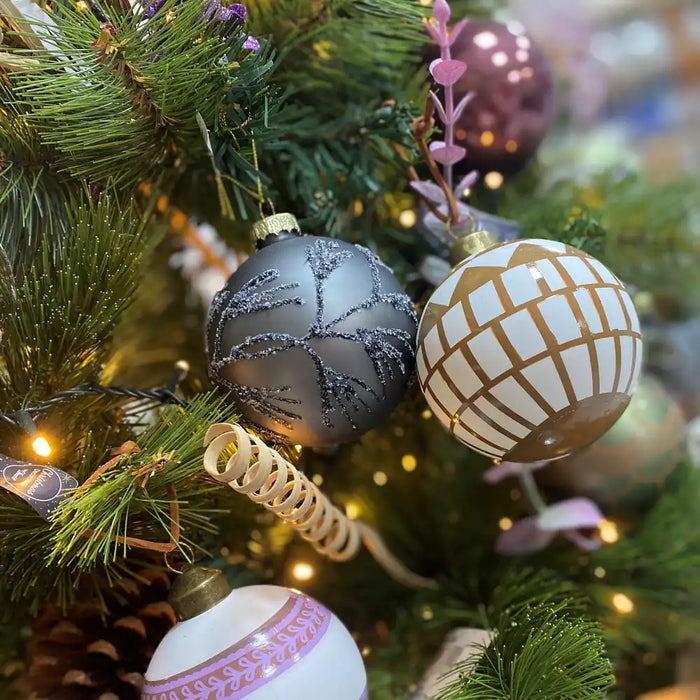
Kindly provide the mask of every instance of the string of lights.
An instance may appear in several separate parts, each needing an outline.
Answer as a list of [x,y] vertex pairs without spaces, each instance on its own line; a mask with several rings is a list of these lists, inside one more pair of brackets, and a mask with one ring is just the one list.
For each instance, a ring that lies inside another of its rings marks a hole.
[[189,371],[189,364],[180,360],[175,366],[172,376],[168,384],[162,387],[151,389],[140,389],[115,385],[106,385],[92,379],[65,390],[56,393],[37,405],[23,408],[13,412],[0,413],[0,421],[26,433],[33,439],[32,446],[37,455],[46,457],[51,453],[51,448],[46,438],[40,434],[35,418],[62,403],[80,397],[90,396],[123,397],[166,405],[175,405],[185,409],[189,408],[189,402],[176,394],[179,384]]

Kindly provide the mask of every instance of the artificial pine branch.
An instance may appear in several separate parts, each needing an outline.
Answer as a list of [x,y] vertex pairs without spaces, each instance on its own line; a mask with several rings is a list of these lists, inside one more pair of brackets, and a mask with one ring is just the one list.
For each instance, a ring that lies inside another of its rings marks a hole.
[[246,99],[261,101],[260,91],[272,66],[268,52],[241,50],[246,39],[239,29],[234,37],[223,37],[221,29],[205,2],[168,0],[152,16],[114,9],[113,24],[101,25],[90,12],[63,6],[52,15],[55,26],[47,27],[56,48],[37,50],[31,54],[37,65],[11,75],[10,80],[28,122],[41,133],[42,141],[56,150],[59,166],[76,177],[99,183],[109,180],[128,189],[144,180],[171,185],[187,168],[195,167],[210,173],[209,154],[197,121],[200,116],[210,130],[217,125],[227,91],[235,84],[241,112],[257,111],[257,104],[249,104]]
[[[130,547],[116,537],[135,537],[155,542],[170,542],[172,489],[180,507],[179,520],[182,538],[175,544],[185,558],[202,555],[198,541],[214,532],[215,496],[222,492],[207,479],[201,463],[204,433],[210,424],[221,417],[224,406],[222,400],[205,393],[191,403],[187,410],[171,407],[164,410],[155,424],[138,437],[140,452],[126,453],[96,480],[79,488],[73,497],[64,502],[51,523],[47,523],[13,494],[0,493],[0,567],[3,573],[0,595],[15,601],[24,599],[35,607],[49,596],[65,603],[71,600],[77,577],[84,575],[117,576],[128,570],[132,562],[144,556],[142,549]],[[94,472],[98,465],[84,459],[80,474]],[[85,453],[94,460],[95,451],[91,450]],[[148,472],[144,472],[143,465],[151,465]]]
[[[696,525],[700,518],[700,505],[696,496],[700,489],[700,471],[688,463],[680,465],[667,486],[666,492],[645,517],[637,529],[625,534],[618,543],[601,549],[591,555],[591,566],[604,568],[605,578],[586,585],[587,592],[599,606],[598,615],[605,623],[610,641],[616,649],[628,651],[632,648],[657,651],[668,645],[677,645],[700,634],[700,600],[697,595],[700,585],[700,534]],[[634,614],[622,617],[612,606],[613,594],[623,592],[631,598],[635,606]],[[677,620],[673,624],[668,624],[669,615]]]
[[[107,194],[102,195],[95,206],[86,192],[81,199],[72,200],[66,233],[60,241],[59,231],[47,232],[35,265],[16,280],[16,288],[4,286],[0,300],[0,311],[5,329],[5,341],[2,348],[5,373],[0,379],[0,404],[5,411],[17,410],[26,402],[33,403],[61,389],[69,388],[98,373],[109,347],[108,342],[124,310],[128,307],[140,279],[156,230],[147,228],[148,212],[139,216],[133,204],[123,209]],[[43,223],[50,225],[50,218]]]
[[[223,410],[223,401],[205,393],[191,403],[188,409],[166,409],[157,424],[138,438],[140,451],[123,455],[111,468],[92,483],[85,483],[76,493],[76,497],[65,502],[57,515],[53,528],[53,551],[49,563],[81,569],[99,562],[105,564],[116,561],[127,553],[127,546],[114,540],[115,536],[133,535],[158,541],[169,541],[171,520],[169,506],[173,496],[168,487],[175,487],[178,501],[187,506],[180,509],[182,532],[192,548],[198,545],[189,539],[195,531],[212,528],[202,504],[207,502],[214,487],[206,483],[201,461],[204,434],[209,424]],[[141,466],[154,463],[153,472],[143,473]],[[88,530],[95,535],[86,537]],[[189,498],[200,502],[190,503]]]
[[610,662],[605,653],[602,629],[591,618],[585,602],[573,586],[546,574],[523,571],[505,577],[494,591],[490,604],[485,610],[484,623],[496,635],[476,665],[472,659],[457,666],[450,675],[453,679],[449,686],[438,694],[436,700],[492,700],[497,697],[512,700],[529,700],[536,697],[546,700],[603,700],[613,681]]

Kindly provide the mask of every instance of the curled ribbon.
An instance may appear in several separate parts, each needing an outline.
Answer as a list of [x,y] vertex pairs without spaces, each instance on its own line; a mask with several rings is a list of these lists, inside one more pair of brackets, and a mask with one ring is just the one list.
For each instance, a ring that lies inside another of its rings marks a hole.
[[[239,424],[214,424],[207,431],[204,442],[206,449],[203,460],[205,470],[217,481],[228,484],[236,492],[247,495],[250,500],[261,505],[289,524],[320,553],[333,561],[344,562],[356,556],[363,542],[378,563],[397,581],[410,588],[437,588],[436,581],[415,574],[392,554],[377,531],[365,523],[351,520],[306,476],[258,437],[247,432]],[[222,454],[227,460],[222,472],[219,467]],[[231,450],[235,450],[231,456],[224,454]]]

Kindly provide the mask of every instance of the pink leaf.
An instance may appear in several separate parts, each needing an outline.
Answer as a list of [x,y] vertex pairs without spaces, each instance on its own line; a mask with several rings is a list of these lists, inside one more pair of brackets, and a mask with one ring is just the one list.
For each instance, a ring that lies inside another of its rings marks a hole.
[[540,551],[549,545],[555,536],[554,532],[543,531],[537,526],[537,516],[531,516],[518,521],[508,530],[500,534],[496,542],[495,548],[497,553],[508,556],[529,554]]
[[434,104],[439,117],[442,120],[443,124],[447,124],[447,118],[445,110],[439,98],[433,91],[429,91],[429,94]]
[[462,61],[454,59],[442,60],[444,59],[436,59],[430,65],[430,72],[437,83],[444,86],[451,86],[459,80],[467,69],[467,65]]
[[444,142],[438,141],[430,144],[430,148],[431,154],[436,161],[444,165],[452,165],[460,161],[466,154],[466,149],[456,145],[446,146]]
[[427,31],[436,43],[440,44],[441,40],[440,34],[438,30],[433,23],[427,20],[423,20],[423,25]]
[[[463,177],[454,189],[455,195],[459,198],[463,197],[465,191],[470,188],[478,181],[479,175],[478,171],[473,170]],[[532,463],[528,466],[532,468],[534,464],[538,466],[543,466],[546,462],[541,463]]]
[[567,530],[562,533],[568,540],[572,542],[583,551],[593,551],[599,549],[602,544],[601,540],[596,537],[586,537],[576,530]]
[[557,531],[596,527],[604,517],[597,505],[592,500],[585,498],[572,498],[550,506],[538,516],[539,528],[550,531]]
[[476,93],[470,92],[463,97],[455,108],[454,111],[453,123],[457,122],[461,116],[464,110],[468,104],[474,97]]
[[432,16],[439,22],[445,24],[449,21],[451,14],[450,5],[444,0],[435,0]]
[[463,30],[467,25],[468,21],[467,19],[463,19],[453,26],[449,34],[449,46],[453,45]]
[[414,181],[409,184],[413,189],[426,199],[435,204],[440,205],[446,203],[446,197],[444,191],[439,186],[432,182],[426,181]]

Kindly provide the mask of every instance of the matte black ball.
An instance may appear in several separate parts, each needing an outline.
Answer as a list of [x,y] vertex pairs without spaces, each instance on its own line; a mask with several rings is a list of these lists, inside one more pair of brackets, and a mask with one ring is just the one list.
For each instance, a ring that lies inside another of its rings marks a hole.
[[306,236],[283,238],[261,249],[238,269],[215,298],[210,310],[207,337],[211,379],[232,392],[243,418],[284,441],[313,447],[352,441],[381,422],[401,399],[413,370],[417,321],[413,303],[391,272],[369,249],[329,238]]

